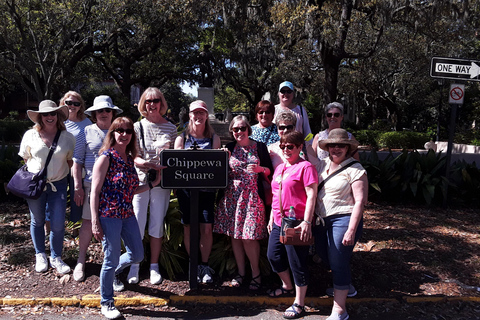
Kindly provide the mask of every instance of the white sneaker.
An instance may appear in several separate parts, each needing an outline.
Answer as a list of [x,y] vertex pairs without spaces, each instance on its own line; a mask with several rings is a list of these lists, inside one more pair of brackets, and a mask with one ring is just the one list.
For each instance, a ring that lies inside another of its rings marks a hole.
[[150,280],[151,284],[155,285],[160,284],[161,284],[163,280],[162,276],[159,271],[158,267],[156,268],[151,268],[150,271]]
[[50,263],[53,268],[56,269],[57,272],[61,274],[66,274],[70,272],[71,270],[71,268],[66,264],[65,264],[61,258],[62,257],[58,257],[54,258],[50,257]]
[[130,267],[130,269],[127,278],[127,282],[130,284],[137,284],[139,281],[139,264],[132,264]]
[[212,283],[213,281],[212,274],[215,273],[213,269],[208,266],[203,266],[203,272],[202,283],[206,284],[208,283]]
[[325,320],[345,320],[349,319],[349,316],[347,312],[346,311],[342,314],[339,314],[335,312],[331,312],[333,313]]
[[115,319],[121,317],[121,314],[116,308],[113,301],[111,301],[109,302],[101,305],[101,313],[108,319]]
[[84,280],[85,276],[84,268],[84,264],[80,263],[77,263],[76,267],[74,269],[73,273],[73,277],[75,281],[80,282]]
[[115,292],[119,292],[124,290],[124,285],[121,281],[118,276],[115,276],[113,284],[113,288]]
[[202,265],[198,265],[197,268],[197,281],[198,283],[202,283],[204,274],[204,266]]
[[40,273],[42,272],[46,272],[48,269],[48,265],[47,258],[45,253],[38,253],[37,252],[36,257],[35,271]]

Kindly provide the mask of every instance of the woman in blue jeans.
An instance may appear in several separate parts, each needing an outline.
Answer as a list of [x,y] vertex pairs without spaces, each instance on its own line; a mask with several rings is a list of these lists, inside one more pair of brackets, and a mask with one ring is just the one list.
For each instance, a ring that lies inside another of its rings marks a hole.
[[[138,176],[134,166],[134,159],[137,154],[135,143],[135,134],[132,120],[125,117],[116,119],[111,125],[99,152],[100,156],[94,165],[92,177],[91,196],[90,204],[92,217],[92,233],[97,240],[102,242],[104,254],[104,259],[100,275],[101,311],[103,315],[109,319],[114,319],[121,316],[120,312],[115,308],[113,299],[114,291],[123,291],[123,285],[118,278],[119,274],[127,267],[142,260],[144,254],[142,241],[137,221],[133,211],[132,199],[135,193],[143,192],[156,186],[160,181],[160,171],[153,182],[140,186]],[[127,251],[121,255],[122,239]]]
[[329,264],[333,274],[334,294],[334,303],[331,314],[326,320],[345,320],[349,318],[346,308],[346,300],[351,283],[350,261],[354,246],[361,236],[363,225],[363,212],[368,190],[368,182],[365,169],[350,156],[357,150],[358,141],[349,139],[347,131],[338,128],[330,131],[327,139],[319,141],[319,147],[329,152],[329,157],[321,161],[317,168],[319,175],[319,187],[316,208],[316,213],[319,217],[318,220],[324,222],[314,228],[315,246],[322,260]]
[[25,133],[21,142],[19,154],[24,160],[28,167],[28,172],[39,173],[45,165],[51,147],[58,132],[60,132],[56,148],[47,167],[47,183],[43,193],[38,199],[27,199],[31,217],[30,231],[36,254],[35,271],[44,273],[49,268],[45,249],[45,234],[44,230],[47,208],[50,216],[51,228],[49,232],[50,240],[50,264],[58,273],[63,274],[70,272],[70,267],[61,260],[65,228],[65,217],[67,193],[67,176],[73,163],[72,159],[75,142],[74,136],[66,131],[64,123],[68,116],[68,108],[64,106],[58,107],[52,100],[43,100],[39,106],[39,111],[27,110],[28,117],[35,123],[34,127]]

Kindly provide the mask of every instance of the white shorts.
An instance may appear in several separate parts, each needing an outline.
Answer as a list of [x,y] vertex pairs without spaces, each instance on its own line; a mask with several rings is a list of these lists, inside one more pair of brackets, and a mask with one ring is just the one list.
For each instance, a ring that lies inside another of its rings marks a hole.
[[147,214],[149,205],[150,203],[150,208],[148,226],[148,233],[151,237],[160,238],[164,236],[164,219],[169,206],[171,190],[169,189],[164,189],[160,187],[156,187],[154,188],[139,194],[135,194],[133,198],[133,209],[139,225],[141,237],[143,240],[147,219]]

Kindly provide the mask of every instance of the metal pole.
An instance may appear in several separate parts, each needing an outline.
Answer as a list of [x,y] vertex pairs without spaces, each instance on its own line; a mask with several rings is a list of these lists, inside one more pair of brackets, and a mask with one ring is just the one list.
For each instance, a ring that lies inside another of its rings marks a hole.
[[[449,130],[449,138],[447,147],[445,176],[447,181],[449,181],[450,173],[450,167],[451,157],[453,146],[453,142],[455,130],[456,117],[457,109],[457,104],[450,104],[451,108],[451,116]],[[447,207],[448,199],[448,187],[447,187],[445,196],[443,200],[443,207]]]
[[189,281],[190,289],[197,289],[198,287],[197,277],[198,269],[198,236],[199,232],[198,213],[199,193],[198,189],[190,189],[190,253],[189,276]]

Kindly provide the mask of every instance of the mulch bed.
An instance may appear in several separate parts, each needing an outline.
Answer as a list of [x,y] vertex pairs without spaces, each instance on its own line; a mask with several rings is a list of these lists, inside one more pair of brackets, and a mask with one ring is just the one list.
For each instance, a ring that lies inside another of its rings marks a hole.
[[[442,297],[463,296],[480,297],[480,293],[476,288],[480,286],[480,210],[467,208],[457,209],[447,209],[420,207],[407,205],[395,206],[369,203],[364,214],[365,225],[363,237],[356,247],[352,262],[352,270],[354,277],[354,284],[358,290],[358,297],[399,298],[406,296],[438,296]],[[31,298],[83,296],[89,294],[99,294],[99,275],[102,259],[101,245],[97,243],[90,246],[86,281],[77,284],[70,275],[60,276],[51,269],[45,273],[39,274],[34,271],[35,262],[33,245],[30,237],[28,208],[24,202],[7,202],[0,205],[0,297],[24,297]],[[264,275],[263,280],[263,288],[257,292],[250,292],[247,287],[233,288],[229,286],[229,278],[216,278],[212,285],[201,285],[199,290],[195,292],[189,290],[187,274],[177,275],[175,282],[167,279],[160,285],[152,286],[148,279],[148,266],[144,263],[141,270],[141,282],[137,285],[126,285],[126,290],[120,294],[127,297],[141,295],[167,298],[173,295],[264,295],[267,289],[275,286],[278,281],[276,275]],[[307,296],[324,296],[326,287],[331,286],[331,275],[329,271],[312,261],[310,264],[311,280]],[[77,242],[72,236],[71,230],[67,230],[64,251],[65,262],[73,268],[76,262]]]

